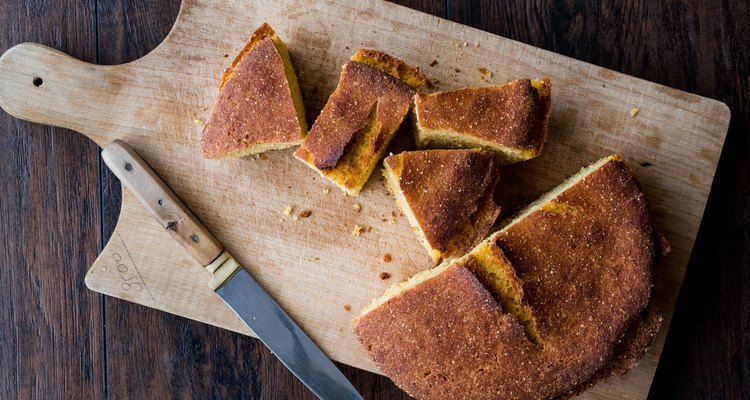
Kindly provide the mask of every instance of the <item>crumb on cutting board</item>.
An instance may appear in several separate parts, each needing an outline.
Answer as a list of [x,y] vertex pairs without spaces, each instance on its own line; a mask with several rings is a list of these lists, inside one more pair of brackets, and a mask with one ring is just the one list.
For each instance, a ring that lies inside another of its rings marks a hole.
[[632,107],[630,111],[630,115],[631,117],[635,117],[640,111],[640,108],[636,107]]
[[293,206],[287,206],[283,212],[283,214],[287,216],[291,216],[294,209]]
[[392,261],[393,258],[391,254],[389,253],[385,253],[383,256],[383,261],[387,263]]
[[344,310],[348,312],[351,311],[351,306],[347,304],[346,303],[343,307]]
[[362,208],[361,204],[357,203],[356,202],[353,206],[354,209],[358,212],[360,212]]
[[311,216],[312,212],[312,210],[308,210],[310,209],[306,210],[305,210],[299,213],[299,218],[307,218]]
[[434,59],[429,65],[431,67],[433,67],[437,65],[438,63],[438,61]]
[[392,275],[390,273],[386,272],[381,272],[379,275],[379,276],[381,280],[385,280],[389,279]]
[[206,124],[205,123],[202,119],[196,118],[198,119],[194,119],[194,124],[198,126]]
[[363,227],[359,225],[355,225],[352,232],[354,236],[360,236],[361,232],[363,231]]

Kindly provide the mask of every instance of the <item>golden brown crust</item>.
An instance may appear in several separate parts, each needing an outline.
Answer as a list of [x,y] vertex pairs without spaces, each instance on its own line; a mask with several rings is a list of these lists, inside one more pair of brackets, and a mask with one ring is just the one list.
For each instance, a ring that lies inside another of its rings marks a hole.
[[368,177],[409,110],[414,91],[410,86],[386,73],[359,62],[350,61],[344,65],[339,84],[314,124],[307,138],[299,149],[295,152],[295,156],[355,195]]
[[294,104],[282,57],[270,36],[266,35],[258,40],[257,32],[250,41],[256,40],[253,47],[244,49],[224,76],[213,110],[204,130],[201,142],[203,155],[208,158],[240,155],[251,146],[262,144],[298,144],[303,138],[305,133],[300,123]]
[[530,305],[543,341],[545,356],[549,361],[566,365],[558,370],[559,384],[556,391],[565,391],[584,382],[613,356],[615,344],[622,338],[631,322],[646,306],[650,297],[655,249],[647,205],[640,186],[622,160],[611,160],[525,218],[492,236],[492,242],[503,251],[514,267],[518,276],[524,283],[525,301]]
[[391,190],[399,190],[410,209],[405,212],[410,212],[414,217],[430,248],[437,251],[433,261],[438,262],[443,258],[463,255],[487,235],[499,213],[499,208],[494,202],[493,195],[498,176],[493,154],[479,150],[430,150],[405,152],[388,157],[384,161],[388,173],[392,173],[399,187]]
[[[432,141],[436,145],[449,145],[453,147],[475,147],[479,145],[490,150],[501,150],[508,163],[534,157],[540,153],[546,139],[550,108],[550,85],[548,77],[534,82],[528,79],[514,81],[500,86],[476,87],[431,94],[418,94],[415,99],[415,105],[418,129],[416,133],[418,144],[424,147],[432,147]],[[443,131],[438,137],[430,131]]]
[[222,88],[232,75],[235,68],[244,57],[248,53],[262,40],[268,37],[272,38],[277,35],[275,33],[268,23],[264,22],[252,35],[251,37],[245,45],[235,57],[230,66],[223,72],[221,81],[219,87],[220,91]]
[[421,90],[425,85],[427,80],[424,74],[417,68],[407,64],[401,60],[379,50],[365,49],[359,49],[350,60],[359,62],[380,70],[409,85],[416,91]]
[[[412,396],[421,399],[520,399],[534,388],[527,378],[514,370],[519,364],[503,364],[502,355],[512,353],[520,356],[531,351],[533,346],[526,340],[521,327],[512,316],[503,313],[499,305],[471,272],[454,264],[438,275],[415,286],[354,321],[354,331],[376,365]],[[513,391],[513,387],[527,387],[523,392]]]
[[[482,244],[492,246],[507,258],[523,286],[523,302],[531,311],[543,346],[534,346],[530,341],[493,333],[502,331],[495,326],[488,334],[485,314],[477,325],[456,322],[453,318],[458,306],[448,302],[439,313],[428,298],[440,295],[436,284],[429,292],[408,295],[410,300],[401,303],[397,300],[411,292],[405,292],[358,318],[357,324],[368,328],[356,331],[380,368],[398,384],[420,398],[546,398],[570,395],[586,388],[614,372],[623,374],[642,356],[656,333],[660,320],[658,314],[646,313],[641,317],[650,297],[655,249],[654,239],[646,203],[640,186],[620,158],[615,157],[585,176],[551,200],[492,236]],[[480,386],[474,376],[467,377],[455,364],[474,368],[477,358],[487,357],[487,351],[495,358],[490,368],[483,371],[490,376]],[[442,342],[425,337],[444,337],[447,325],[451,327],[450,337],[461,337],[476,344],[472,353],[466,345],[462,354],[451,353],[457,341]],[[441,364],[449,373],[442,382],[430,382],[418,378],[417,372],[426,364],[439,369]],[[469,266],[474,258],[473,251],[448,268]],[[473,391],[482,385],[488,385],[480,397]],[[524,333],[514,318],[520,337]],[[506,345],[501,352],[493,350]]]
[[652,343],[660,327],[663,320],[661,313],[652,306],[649,305],[643,313],[633,321],[621,340],[615,345],[614,356],[608,362],[587,381],[568,392],[556,397],[558,399],[565,399],[573,397],[591,388],[598,382],[616,374],[623,375],[631,369],[635,368],[640,360],[645,354]]

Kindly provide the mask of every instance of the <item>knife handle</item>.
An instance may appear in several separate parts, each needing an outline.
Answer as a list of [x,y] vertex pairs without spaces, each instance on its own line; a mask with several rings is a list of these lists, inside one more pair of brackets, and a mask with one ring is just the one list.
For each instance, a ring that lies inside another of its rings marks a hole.
[[180,245],[181,244],[204,268],[209,266],[223,254],[223,246],[190,211],[179,198],[137,153],[131,147],[121,140],[113,140],[101,153],[103,159],[106,164],[127,188],[137,197],[150,213]]

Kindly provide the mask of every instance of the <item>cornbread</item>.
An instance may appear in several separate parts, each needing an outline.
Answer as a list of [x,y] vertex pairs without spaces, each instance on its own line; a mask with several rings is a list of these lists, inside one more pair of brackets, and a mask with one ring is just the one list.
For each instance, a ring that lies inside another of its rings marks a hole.
[[337,185],[349,195],[357,195],[371,174],[406,115],[410,109],[413,96],[424,84],[426,79],[420,71],[389,55],[378,51],[361,49],[343,67],[338,86],[329,99],[301,147],[294,153],[296,157]]
[[412,227],[435,263],[445,258],[462,256],[488,234],[500,211],[493,198],[498,175],[492,153],[475,149],[471,150],[434,150],[403,152],[384,159],[386,183],[396,198],[398,207],[407,217]]
[[655,235],[650,222],[647,205],[640,187],[620,156],[610,156],[588,167],[520,212],[518,216],[463,257],[423,272],[391,288],[362,312],[354,321],[354,331],[378,367],[398,385],[418,399],[540,399],[566,397],[579,393],[614,373],[624,373],[635,365],[650,344],[661,322],[661,316],[648,305],[652,284],[652,272],[656,256]]
[[240,157],[275,149],[282,149],[301,144],[307,133],[307,126],[300,92],[287,47],[275,33],[268,24],[264,23],[253,35],[223,74],[219,87],[219,92],[210,117],[204,128],[201,143],[203,155],[207,158]]
[[[527,340],[520,325],[510,314],[506,314],[490,294],[467,268],[445,262],[440,266],[416,275],[406,282],[396,285],[398,292],[380,304],[374,304],[354,321],[354,331],[380,370],[416,399],[467,399],[520,398],[514,392],[515,387],[532,386],[529,377],[523,374],[523,354],[534,354],[535,346]],[[504,364],[510,360],[506,355],[515,355],[515,364]]]
[[518,80],[499,86],[475,87],[430,94],[418,94],[415,99],[415,138],[419,148],[474,148],[478,147],[496,152],[501,162],[507,164],[530,159],[539,155],[547,137],[551,100],[551,86],[549,77],[537,80]]

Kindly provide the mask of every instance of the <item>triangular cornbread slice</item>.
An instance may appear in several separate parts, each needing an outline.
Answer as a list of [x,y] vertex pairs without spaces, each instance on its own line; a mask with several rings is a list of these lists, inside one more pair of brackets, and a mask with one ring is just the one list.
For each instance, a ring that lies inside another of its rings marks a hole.
[[410,109],[413,96],[424,84],[426,79],[419,70],[383,52],[361,49],[344,65],[337,88],[330,97],[303,144],[295,153],[296,157],[337,185],[349,195],[357,195],[382,157],[393,136]]
[[275,149],[282,149],[301,144],[307,133],[307,125],[302,100],[295,73],[286,46],[268,24],[264,23],[253,35],[222,76],[218,95],[210,117],[204,129],[201,142],[203,155],[207,158],[240,157]]
[[462,256],[488,234],[500,211],[493,198],[498,175],[493,153],[475,149],[471,150],[432,150],[404,152],[387,157],[384,161],[384,173],[387,185],[395,196],[398,206],[405,215],[435,263],[445,258]]
[[[655,238],[642,190],[620,156],[610,156],[588,167],[526,208],[515,218],[463,257],[419,274],[404,283],[397,284],[369,306],[353,322],[356,335],[378,367],[398,385],[418,399],[466,398],[509,399],[539,399],[565,397],[579,392],[614,373],[625,373],[644,354],[659,327],[661,316],[647,308],[651,292],[655,252]],[[476,281],[467,277],[469,271]]]
[[551,101],[551,88],[549,78],[534,80],[518,80],[499,86],[475,87],[437,93],[417,95],[415,101],[416,143],[421,148],[474,148],[479,147],[496,152],[502,162],[507,164],[529,159],[539,155],[547,136]]

